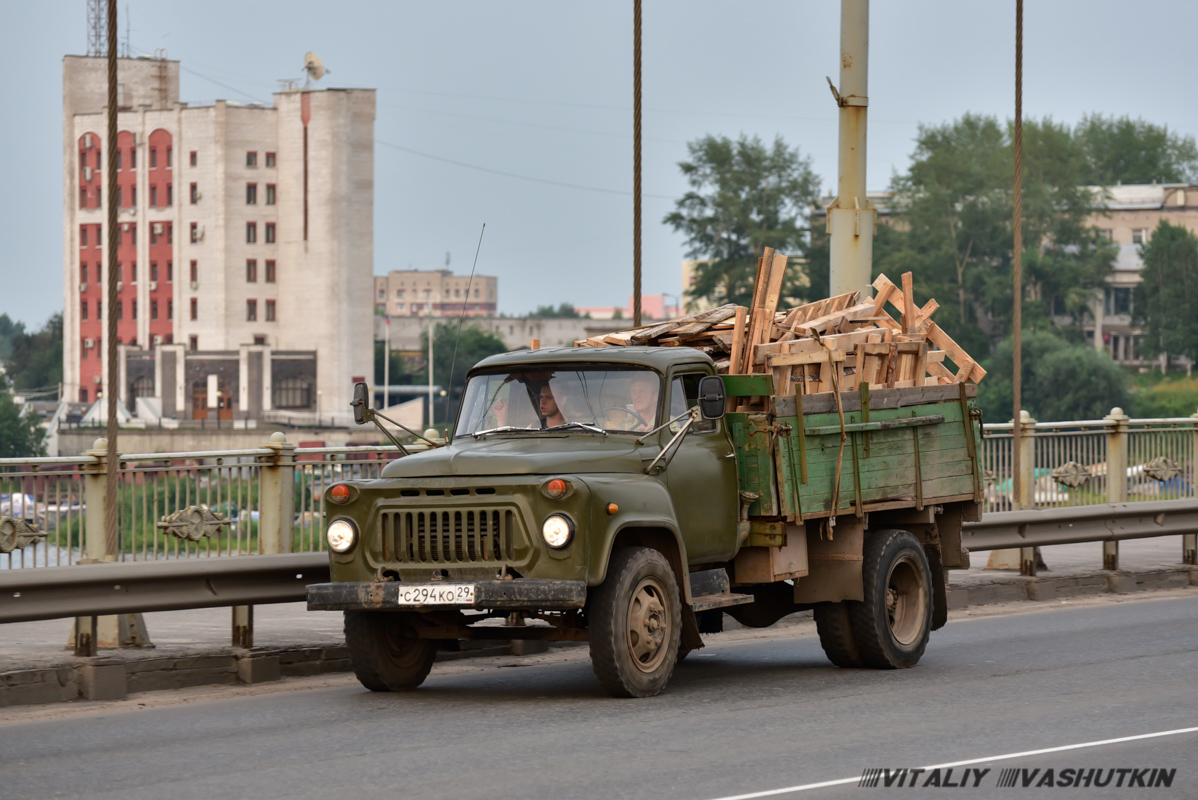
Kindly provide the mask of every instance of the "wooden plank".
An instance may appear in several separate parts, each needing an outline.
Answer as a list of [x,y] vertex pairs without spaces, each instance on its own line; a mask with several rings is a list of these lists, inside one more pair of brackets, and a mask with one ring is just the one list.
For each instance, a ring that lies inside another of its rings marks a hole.
[[[959,388],[955,385],[892,390],[871,389],[870,396],[871,413],[886,409],[901,408],[959,400]],[[836,409],[835,400],[830,393],[818,396],[804,397],[804,407],[807,414],[834,413]],[[841,394],[841,401],[845,413],[860,411],[860,396],[858,392],[845,390]],[[776,413],[780,416],[794,416],[793,398],[778,397]],[[977,385],[966,385],[967,398],[977,397]]]
[[[927,333],[928,340],[939,348],[947,352],[952,361],[960,366],[967,359],[972,360],[968,353],[935,323],[930,323]],[[981,380],[987,373],[981,366],[975,363],[966,377],[976,383]]]
[[902,324],[904,333],[910,333],[915,324],[915,315],[913,293],[913,278],[912,274],[909,270],[901,275],[903,298],[903,317]]
[[803,323],[796,324],[792,329],[801,336],[810,336],[814,332],[823,333],[828,330],[847,321],[851,321],[873,316],[874,310],[872,303],[861,303],[848,308],[836,311]]
[[814,364],[828,364],[830,352],[833,362],[845,361],[847,353],[840,350],[825,350],[818,352],[783,353],[768,355],[765,360],[771,368],[775,367]]
[[729,370],[733,373],[739,372],[744,353],[745,326],[747,311],[744,307],[738,307],[735,312]]

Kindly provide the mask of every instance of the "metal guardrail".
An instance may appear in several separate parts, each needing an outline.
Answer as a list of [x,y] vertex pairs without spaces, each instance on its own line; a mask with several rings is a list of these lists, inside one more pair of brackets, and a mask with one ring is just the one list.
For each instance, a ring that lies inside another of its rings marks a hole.
[[1198,498],[1138,503],[1106,504],[1082,507],[1006,512],[984,515],[980,522],[964,523],[962,537],[963,546],[972,551],[1020,548],[1088,542],[1115,542],[1125,540],[1177,535],[1192,536],[1198,529]]
[[242,557],[234,559],[201,559],[147,563],[111,563],[0,572],[0,623],[160,611],[239,606],[304,601],[308,584],[329,581],[328,556],[319,552]]
[[[329,581],[328,556],[322,553],[302,553],[220,559],[199,559],[136,563],[108,563],[44,569],[0,571],[0,623],[75,617],[304,601],[306,584]],[[1144,503],[1108,504],[1093,507],[1007,512],[988,515],[980,522],[966,523],[962,544],[974,551],[1086,542],[1116,542],[1122,540],[1183,535],[1189,549],[1182,560],[1194,564],[1193,532],[1198,530],[1198,499]]]

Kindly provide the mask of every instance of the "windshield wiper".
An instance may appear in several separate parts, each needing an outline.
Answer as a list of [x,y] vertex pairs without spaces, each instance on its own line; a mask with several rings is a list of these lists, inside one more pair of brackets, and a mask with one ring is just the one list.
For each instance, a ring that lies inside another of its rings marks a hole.
[[534,432],[538,429],[513,426],[503,426],[475,432],[470,435],[477,439],[489,434],[497,433],[520,432]]
[[607,436],[608,434],[606,430],[593,425],[576,421],[570,421],[557,425],[543,429],[546,431],[552,431],[561,430],[569,428],[580,428],[595,433],[599,433]]

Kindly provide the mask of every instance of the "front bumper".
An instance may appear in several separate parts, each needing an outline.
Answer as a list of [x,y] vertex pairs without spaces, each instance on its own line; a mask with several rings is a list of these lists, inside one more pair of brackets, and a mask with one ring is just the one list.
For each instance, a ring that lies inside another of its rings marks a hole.
[[509,609],[516,610],[566,610],[583,608],[586,600],[586,585],[584,581],[537,579],[526,579],[466,581],[475,587],[474,602],[470,604],[442,604],[415,605],[399,603],[399,588],[410,588],[421,584],[390,582],[345,582],[314,584],[307,587],[307,610],[413,610],[443,608]]

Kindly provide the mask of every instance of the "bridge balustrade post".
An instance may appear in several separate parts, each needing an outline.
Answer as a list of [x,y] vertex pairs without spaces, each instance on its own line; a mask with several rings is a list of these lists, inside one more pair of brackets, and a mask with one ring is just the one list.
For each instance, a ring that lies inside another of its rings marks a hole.
[[[1015,508],[1022,510],[1035,510],[1035,484],[1036,420],[1025,410],[1021,410],[1019,423],[1021,435],[1020,442],[1020,465],[1019,496],[1013,498]],[[1022,547],[1020,551],[1020,570],[1022,575],[1032,577],[1036,576],[1036,553],[1034,547]]]
[[[1183,534],[1182,541],[1182,563],[1189,565],[1198,565],[1198,534],[1194,533]],[[1191,456],[1190,470],[1189,477],[1196,496],[1198,496],[1198,413],[1191,416],[1195,421],[1193,450]]]
[[[1115,407],[1104,419],[1112,423],[1107,429],[1107,503],[1127,503],[1128,425],[1130,419],[1121,408]],[[1102,543],[1103,549],[1103,570],[1118,570],[1119,541],[1107,541]]]
[[[83,475],[85,507],[83,542],[83,557],[78,561],[81,565],[115,560],[115,554],[108,554],[105,526],[107,502],[105,478],[106,473],[107,439],[99,437],[84,454],[94,461],[85,467]],[[98,654],[99,634],[99,617],[76,617],[72,635],[74,654],[80,657],[93,657]]]

